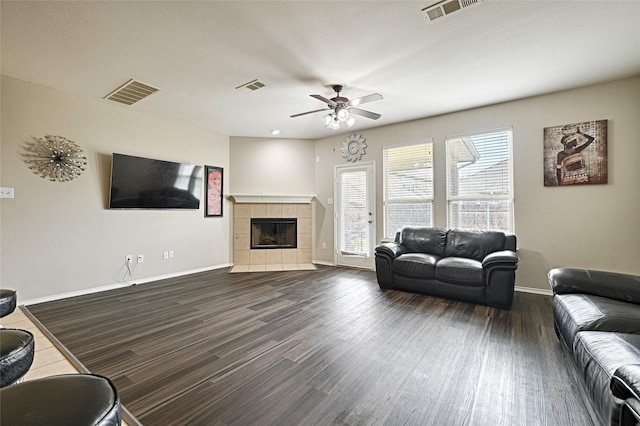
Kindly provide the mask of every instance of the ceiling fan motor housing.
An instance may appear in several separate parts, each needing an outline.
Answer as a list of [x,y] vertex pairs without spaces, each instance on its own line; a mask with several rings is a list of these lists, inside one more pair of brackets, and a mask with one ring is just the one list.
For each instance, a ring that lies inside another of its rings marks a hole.
[[349,99],[345,97],[340,97],[340,92],[342,91],[343,87],[342,85],[334,85],[332,89],[336,92],[336,96],[330,99],[332,101],[336,103],[337,104],[347,104],[349,101]]

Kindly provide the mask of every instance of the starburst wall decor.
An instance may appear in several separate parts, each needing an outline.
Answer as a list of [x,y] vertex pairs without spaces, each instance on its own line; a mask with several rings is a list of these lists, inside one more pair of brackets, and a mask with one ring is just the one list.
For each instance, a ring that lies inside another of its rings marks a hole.
[[51,181],[67,182],[77,178],[84,172],[87,164],[83,149],[79,145],[72,141],[61,136],[56,136],[48,135],[25,144],[23,156],[25,162],[30,170],[35,174],[43,178],[47,178]]

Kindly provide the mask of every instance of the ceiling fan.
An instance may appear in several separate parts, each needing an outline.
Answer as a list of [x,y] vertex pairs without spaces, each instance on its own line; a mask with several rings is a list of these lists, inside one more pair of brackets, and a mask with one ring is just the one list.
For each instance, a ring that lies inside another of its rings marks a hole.
[[341,121],[345,123],[350,127],[355,123],[355,119],[352,115],[357,115],[376,120],[382,116],[380,114],[361,109],[356,107],[364,103],[375,101],[383,99],[382,95],[376,93],[351,100],[345,97],[339,96],[344,86],[340,85],[335,85],[331,88],[336,92],[336,96],[330,99],[317,94],[313,94],[309,96],[326,103],[328,107],[291,115],[292,118],[308,114],[324,111],[332,111],[325,118],[325,123],[327,127],[334,129],[339,129]]

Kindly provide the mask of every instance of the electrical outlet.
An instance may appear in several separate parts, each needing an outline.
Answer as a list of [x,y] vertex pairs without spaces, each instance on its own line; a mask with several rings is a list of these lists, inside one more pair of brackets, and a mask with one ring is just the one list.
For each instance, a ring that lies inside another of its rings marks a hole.
[[327,247],[326,243],[322,243],[322,249],[325,250],[327,249]]
[[0,187],[0,198],[8,198],[13,199],[14,197],[14,188],[12,187]]
[[171,250],[169,252],[169,258],[173,258],[174,256],[174,252],[175,251]]
[[127,264],[131,264],[133,260],[133,256],[131,255],[126,255],[125,259],[125,263]]
[[169,253],[168,251],[164,251],[163,254],[163,258],[164,260],[168,260],[169,258]]
[[144,256],[141,254],[140,253],[137,257],[137,262],[139,263],[143,263],[144,261]]

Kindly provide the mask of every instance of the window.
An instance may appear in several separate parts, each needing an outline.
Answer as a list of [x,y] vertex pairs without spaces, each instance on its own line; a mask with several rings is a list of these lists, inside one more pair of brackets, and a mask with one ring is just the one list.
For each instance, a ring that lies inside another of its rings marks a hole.
[[339,222],[339,227],[341,238],[339,244],[340,253],[344,255],[353,255],[368,256],[369,252],[370,240],[367,225],[370,209],[367,200],[368,174],[366,169],[359,169],[352,167],[339,170],[338,186],[339,184],[339,216],[341,219]]
[[385,237],[392,238],[405,226],[433,226],[433,159],[432,140],[427,140],[383,147],[384,225],[384,231]]
[[504,129],[490,132],[451,137],[446,138],[448,224],[450,228],[499,230],[505,232],[513,232],[513,204],[512,129]]

